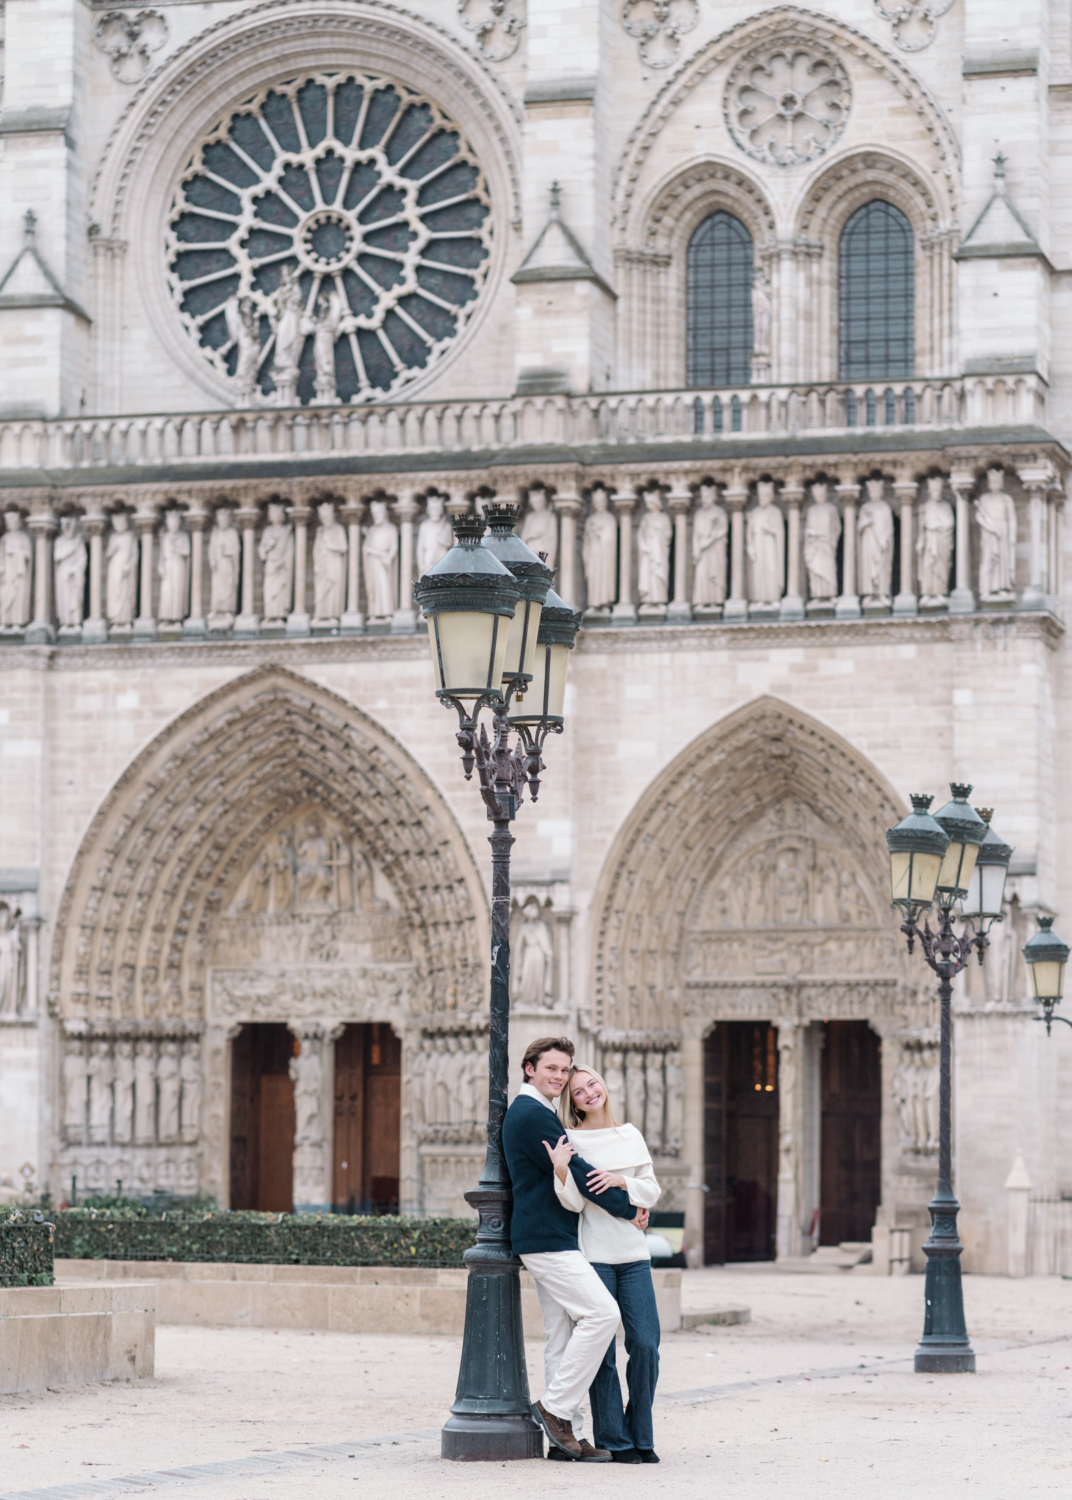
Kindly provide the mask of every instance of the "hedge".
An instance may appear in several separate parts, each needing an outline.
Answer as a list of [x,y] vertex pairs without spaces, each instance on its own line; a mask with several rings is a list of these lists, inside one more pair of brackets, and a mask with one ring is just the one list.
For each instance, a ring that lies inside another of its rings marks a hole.
[[43,1221],[43,1215],[39,1212],[29,1221],[20,1211],[0,1216],[0,1288],[54,1285],[53,1265],[53,1224]]
[[178,1210],[154,1216],[137,1209],[100,1211],[81,1207],[56,1213],[55,1256],[75,1259],[357,1266],[461,1267],[465,1250],[475,1242],[475,1220],[268,1214],[244,1211],[188,1213]]

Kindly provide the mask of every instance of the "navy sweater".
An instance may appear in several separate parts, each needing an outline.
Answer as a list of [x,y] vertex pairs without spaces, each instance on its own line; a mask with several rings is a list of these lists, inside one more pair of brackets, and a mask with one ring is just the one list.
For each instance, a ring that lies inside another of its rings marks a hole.
[[[520,1094],[511,1104],[505,1116],[502,1135],[504,1152],[513,1190],[513,1206],[511,1220],[511,1245],[514,1255],[578,1250],[578,1215],[562,1206],[553,1188],[553,1164],[543,1143],[548,1142],[552,1148],[566,1131],[555,1113],[530,1097]],[[598,1195],[589,1189],[586,1176],[595,1169],[575,1154],[569,1167],[583,1195],[616,1217],[632,1220],[638,1212],[624,1189],[612,1188]]]

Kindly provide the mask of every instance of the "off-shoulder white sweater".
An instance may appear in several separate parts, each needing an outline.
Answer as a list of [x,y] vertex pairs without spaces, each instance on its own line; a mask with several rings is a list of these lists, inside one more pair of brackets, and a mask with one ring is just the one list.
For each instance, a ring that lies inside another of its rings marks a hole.
[[[617,1127],[598,1130],[568,1130],[567,1135],[579,1155],[596,1168],[620,1174],[626,1181],[626,1189],[631,1202],[639,1207],[651,1209],[659,1199],[661,1191],[654,1175],[650,1154],[640,1131],[629,1123]],[[555,1191],[562,1205],[580,1215],[578,1230],[579,1247],[589,1262],[616,1264],[650,1259],[644,1234],[630,1221],[616,1218],[582,1195],[571,1174],[567,1172],[565,1184],[554,1175]]]

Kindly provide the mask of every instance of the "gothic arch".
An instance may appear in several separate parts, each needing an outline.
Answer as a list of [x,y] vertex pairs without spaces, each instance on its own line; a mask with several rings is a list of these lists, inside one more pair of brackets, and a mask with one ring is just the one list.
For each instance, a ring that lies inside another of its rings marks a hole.
[[383,870],[400,904],[412,943],[412,1009],[426,1012],[449,1005],[468,1010],[481,985],[487,921],[485,896],[462,831],[425,772],[392,736],[345,699],[281,667],[257,669],[205,697],[171,723],[134,759],[105,798],[78,848],[59,906],[50,972],[50,1006],[54,1014],[94,1022],[161,1017],[201,1021],[212,934],[223,903],[272,829],[289,813],[314,804],[342,822]]
[[[833,833],[851,861],[875,911],[885,913],[887,880],[884,831],[904,814],[900,798],[873,766],[837,734],[799,710],[766,696],[731,714],[688,746],[648,789],[618,835],[606,860],[593,905],[593,1008],[596,1027],[613,1031],[680,1028],[689,1009],[684,983],[687,924],[712,874],[748,827],[788,798],[803,804]],[[900,975],[892,925],[888,947],[889,978]]]

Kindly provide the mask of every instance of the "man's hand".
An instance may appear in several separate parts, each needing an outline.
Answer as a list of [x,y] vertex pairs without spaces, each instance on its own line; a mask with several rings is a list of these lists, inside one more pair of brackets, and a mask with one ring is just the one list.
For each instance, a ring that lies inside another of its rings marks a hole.
[[567,1135],[563,1133],[553,1149],[545,1139],[544,1144],[552,1163],[553,1169],[560,1182],[565,1183],[570,1159],[576,1154],[575,1147],[570,1143]]
[[638,1208],[635,1218],[631,1221],[640,1232],[647,1232],[650,1219],[650,1211],[645,1208]]
[[612,1187],[619,1188],[625,1190],[627,1185],[624,1176],[603,1170],[594,1170],[588,1174],[588,1186],[590,1191],[600,1195]]

